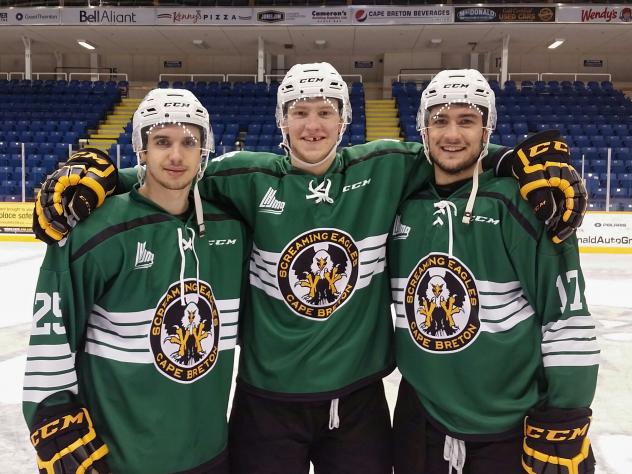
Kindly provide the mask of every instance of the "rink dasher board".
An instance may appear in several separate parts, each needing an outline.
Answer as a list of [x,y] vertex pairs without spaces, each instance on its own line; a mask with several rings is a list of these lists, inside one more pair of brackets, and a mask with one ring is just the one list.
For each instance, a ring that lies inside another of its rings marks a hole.
[[[632,212],[608,212],[588,211],[585,216],[582,225],[577,232],[577,236],[581,252],[588,253],[632,254]],[[25,203],[30,207],[27,219],[23,208],[18,218],[21,229],[17,232],[11,232],[11,227],[16,225],[15,218],[8,222],[0,216],[0,242],[38,242],[33,235],[29,233],[31,222],[32,203]]]

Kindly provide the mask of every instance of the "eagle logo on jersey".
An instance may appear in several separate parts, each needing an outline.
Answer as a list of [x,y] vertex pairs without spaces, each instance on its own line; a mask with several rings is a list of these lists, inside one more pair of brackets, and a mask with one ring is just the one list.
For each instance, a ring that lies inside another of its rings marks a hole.
[[480,322],[478,318],[479,300],[475,279],[467,267],[455,257],[440,253],[432,253],[421,259],[408,278],[406,286],[404,306],[410,334],[414,342],[426,351],[438,353],[454,352],[462,350],[475,340],[480,330]]
[[154,358],[154,364],[163,375],[182,383],[191,383],[209,372],[217,362],[219,335],[219,314],[211,287],[208,283],[200,281],[198,290],[198,282],[192,279],[184,280],[184,295],[179,281],[173,283],[158,303],[151,327],[150,342]]
[[286,303],[297,315],[310,319],[323,320],[329,318],[334,311],[348,300],[354,290],[358,277],[359,251],[354,241],[348,234],[336,229],[316,229],[294,239],[282,252],[277,271],[280,290]]

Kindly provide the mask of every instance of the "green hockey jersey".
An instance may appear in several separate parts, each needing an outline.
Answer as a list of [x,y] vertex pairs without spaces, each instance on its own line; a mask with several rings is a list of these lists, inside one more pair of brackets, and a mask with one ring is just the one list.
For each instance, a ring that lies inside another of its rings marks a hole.
[[414,388],[427,414],[448,433],[464,439],[477,435],[500,436],[504,433],[520,430],[523,419],[529,409],[541,403],[549,407],[569,408],[590,406],[595,390],[599,356],[594,323],[585,304],[584,285],[575,236],[562,244],[551,243],[542,224],[538,222],[528,204],[520,198],[515,181],[495,177],[488,171],[482,174],[470,224],[463,223],[462,219],[472,184],[469,180],[447,198],[441,198],[432,185],[403,202],[397,214],[388,245],[392,292],[396,313],[396,359],[403,376]]
[[[247,301],[240,324],[241,350],[238,381],[243,388],[270,398],[301,400],[323,400],[335,398],[381,378],[393,370],[392,327],[388,278],[385,272],[386,239],[398,205],[405,195],[427,181],[432,171],[420,144],[382,140],[341,149],[325,175],[315,176],[293,167],[289,157],[265,153],[239,152],[224,155],[210,162],[205,177],[199,184],[202,198],[221,202],[234,208],[252,230],[253,241]],[[491,145],[489,162],[493,163],[507,148]],[[128,171],[121,174],[128,183],[136,177]]]
[[226,414],[233,371],[234,349],[236,343],[242,274],[250,249],[243,224],[216,207],[204,203],[205,237],[198,236],[194,213],[185,219],[173,217],[134,190],[130,193],[113,197],[94,213],[94,218],[78,224],[63,247],[49,246],[41,269],[34,302],[34,323],[27,357],[23,409],[28,425],[32,426],[40,408],[74,400],[89,410],[97,433],[109,447],[107,462],[114,473],[171,473],[190,469],[209,461],[224,451],[227,445]]

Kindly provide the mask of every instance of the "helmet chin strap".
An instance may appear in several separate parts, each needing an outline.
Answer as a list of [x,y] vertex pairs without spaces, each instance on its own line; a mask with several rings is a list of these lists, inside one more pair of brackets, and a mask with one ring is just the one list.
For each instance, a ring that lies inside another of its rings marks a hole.
[[478,191],[479,175],[482,160],[487,156],[490,136],[492,129],[485,127],[487,131],[487,138],[483,141],[481,150],[474,169],[472,188],[467,202],[462,222],[469,225],[471,221],[474,202]]

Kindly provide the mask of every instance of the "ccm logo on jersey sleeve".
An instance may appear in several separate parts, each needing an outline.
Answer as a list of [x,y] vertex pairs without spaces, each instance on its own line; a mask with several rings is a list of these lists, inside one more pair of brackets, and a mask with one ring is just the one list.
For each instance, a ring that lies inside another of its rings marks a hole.
[[343,192],[346,192],[358,189],[366,186],[371,183],[371,179],[365,179],[365,180],[354,183],[350,185],[347,185],[343,187]]

